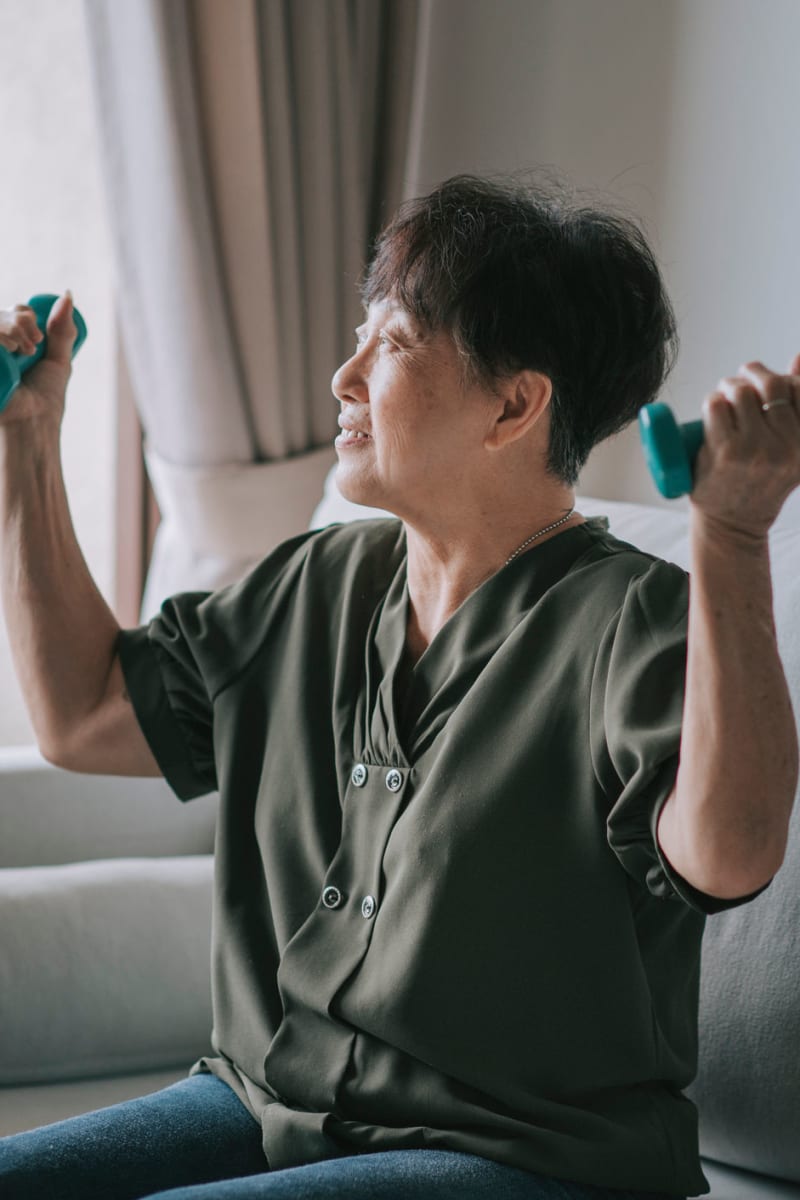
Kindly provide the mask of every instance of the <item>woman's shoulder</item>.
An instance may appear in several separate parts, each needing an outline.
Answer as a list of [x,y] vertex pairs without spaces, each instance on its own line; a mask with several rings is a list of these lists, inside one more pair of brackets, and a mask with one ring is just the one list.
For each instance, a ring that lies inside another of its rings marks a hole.
[[614,535],[610,530],[608,519],[603,516],[594,516],[587,519],[581,527],[586,543],[585,549],[573,565],[573,573],[579,576],[587,593],[617,610],[624,606],[638,605],[660,625],[666,617],[671,623],[688,612],[689,574],[681,565],[652,553]]
[[319,529],[311,530],[296,540],[290,572],[297,586],[317,592],[339,594],[343,589],[356,588],[370,592],[385,589],[404,557],[406,550],[404,527],[398,518],[369,517],[329,524]]
[[665,578],[670,576],[676,583],[688,580],[688,572],[679,564],[642,548],[634,543],[617,536],[611,531],[608,518],[601,515],[586,518],[580,528],[587,544],[578,565],[597,565],[623,575],[634,576],[654,571]]

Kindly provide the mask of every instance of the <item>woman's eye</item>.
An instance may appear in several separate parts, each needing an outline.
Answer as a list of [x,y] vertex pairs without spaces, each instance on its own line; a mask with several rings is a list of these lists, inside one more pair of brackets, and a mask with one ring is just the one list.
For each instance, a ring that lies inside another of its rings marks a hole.
[[[379,343],[382,345],[392,345],[391,339],[382,331],[378,336]],[[356,349],[360,350],[366,340],[366,335],[362,334],[356,334]]]

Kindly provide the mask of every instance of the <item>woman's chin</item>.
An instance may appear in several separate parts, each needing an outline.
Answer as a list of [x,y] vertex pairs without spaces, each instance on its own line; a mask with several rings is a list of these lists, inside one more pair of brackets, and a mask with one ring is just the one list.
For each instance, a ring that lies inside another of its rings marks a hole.
[[348,469],[347,465],[340,462],[336,471],[335,482],[340,495],[346,500],[356,504],[379,508],[383,507],[380,490],[375,481],[367,478],[363,473]]

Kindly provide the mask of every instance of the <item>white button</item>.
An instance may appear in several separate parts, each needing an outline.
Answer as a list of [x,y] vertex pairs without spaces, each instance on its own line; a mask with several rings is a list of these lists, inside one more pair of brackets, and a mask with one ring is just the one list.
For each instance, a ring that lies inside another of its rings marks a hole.
[[400,790],[403,784],[403,777],[400,771],[396,769],[392,769],[386,774],[385,782],[387,789],[395,793]]
[[351,780],[355,787],[359,787],[363,786],[367,780],[367,770],[363,763],[358,763],[353,769],[351,776]]
[[341,904],[342,900],[341,892],[334,886],[327,886],[322,893],[322,900],[324,905],[329,908],[336,908]]
[[366,919],[372,917],[377,907],[376,902],[373,896],[368,895],[363,898],[361,908],[362,916]]

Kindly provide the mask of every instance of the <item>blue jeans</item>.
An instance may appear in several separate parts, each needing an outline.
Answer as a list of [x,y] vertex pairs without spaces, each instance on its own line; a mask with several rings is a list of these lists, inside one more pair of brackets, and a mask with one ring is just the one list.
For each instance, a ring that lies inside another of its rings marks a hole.
[[153,1094],[0,1140],[0,1195],[5,1200],[132,1200],[143,1197],[173,1200],[499,1200],[660,1200],[655,1194],[602,1189],[542,1177],[531,1172],[460,1151],[417,1149],[366,1153],[270,1172],[261,1146],[261,1129],[229,1086],[211,1074],[198,1074]]

